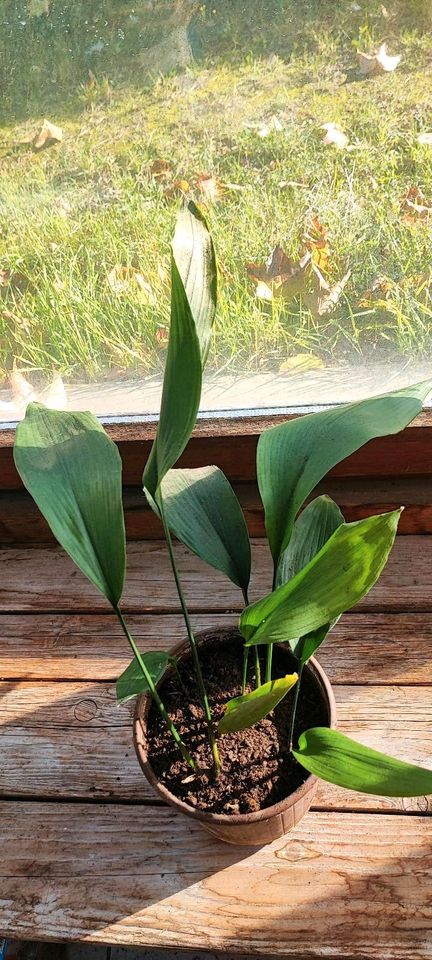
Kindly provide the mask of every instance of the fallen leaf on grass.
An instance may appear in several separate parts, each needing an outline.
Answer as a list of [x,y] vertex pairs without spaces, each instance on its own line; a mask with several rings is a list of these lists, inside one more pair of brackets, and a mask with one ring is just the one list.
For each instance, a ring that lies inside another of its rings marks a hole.
[[409,188],[408,193],[400,200],[400,213],[404,221],[413,224],[422,221],[427,220],[432,212],[432,201],[427,199],[419,187],[414,186]]
[[63,410],[67,405],[67,400],[66,391],[61,376],[55,376],[51,384],[40,391],[36,391],[32,384],[24,377],[19,370],[14,369],[10,375],[10,385],[12,393],[12,397],[11,401],[0,401],[0,413],[7,413],[10,419],[21,419],[24,415],[28,404],[32,402],[39,401],[43,403],[51,409]]
[[11,291],[12,292],[22,294],[29,288],[30,282],[28,278],[19,271],[18,271],[7,268],[5,269],[0,269],[0,297]]
[[349,140],[347,136],[343,131],[339,123],[329,122],[322,124],[322,128],[326,131],[323,141],[323,144],[328,145],[334,145],[339,149],[343,149],[347,147],[349,143]]
[[312,264],[315,277],[312,291],[305,292],[303,296],[303,300],[314,316],[321,317],[331,314],[337,305],[341,295],[351,275],[351,268],[347,271],[341,280],[332,285],[327,282],[316,265]]
[[157,327],[155,335],[158,345],[163,348],[167,347],[169,339],[169,333],[167,327],[161,325]]
[[221,197],[225,189],[224,185],[213,175],[201,174],[196,179],[196,185],[199,191],[206,202],[215,202]]
[[150,284],[140,272],[129,266],[115,265],[107,276],[107,280],[112,292],[118,296],[136,294],[142,303],[155,305],[157,301],[154,293]]
[[313,263],[324,273],[328,272],[330,256],[330,251],[328,241],[328,228],[320,222],[319,218],[315,216],[305,231],[303,241],[306,249],[310,251]]
[[282,132],[283,126],[281,122],[277,116],[273,115],[269,120],[260,127],[258,131],[258,135],[262,138],[266,138],[273,132]]
[[45,119],[39,131],[35,136],[32,142],[34,150],[38,151],[52,145],[57,142],[61,142],[63,138],[63,132],[60,127]]
[[246,268],[247,274],[257,283],[256,296],[262,299],[270,300],[276,295],[290,301],[295,295],[304,291],[305,271],[311,260],[311,254],[308,250],[300,261],[296,262],[287,256],[281,246],[277,244],[265,264],[247,263]]
[[164,191],[164,195],[169,198],[175,197],[184,196],[189,193],[190,189],[190,185],[188,181],[184,179],[177,179],[170,185],[166,187]]
[[394,71],[401,61],[401,55],[388,56],[386,43],[383,43],[376,54],[368,54],[358,51],[357,54],[360,73],[365,76],[375,75],[384,72],[390,72]]
[[432,146],[432,132],[423,132],[418,135],[417,140],[419,144]]
[[358,302],[358,306],[368,308],[377,304],[377,302],[387,300],[391,296],[394,286],[394,282],[384,277],[377,277],[371,284],[369,288],[364,292]]
[[289,358],[280,365],[279,370],[280,373],[302,373],[313,370],[324,368],[324,363],[320,358],[314,355],[303,354],[299,354]]
[[170,177],[172,173],[172,169],[169,162],[161,158],[156,158],[147,165],[147,172],[149,176],[157,180],[166,179]]

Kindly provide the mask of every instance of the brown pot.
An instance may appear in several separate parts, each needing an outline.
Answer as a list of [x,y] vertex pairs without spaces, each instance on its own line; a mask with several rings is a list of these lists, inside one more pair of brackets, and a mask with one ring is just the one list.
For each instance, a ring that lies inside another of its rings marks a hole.
[[[134,720],[134,744],[141,767],[147,779],[161,799],[196,821],[200,822],[208,831],[222,840],[233,844],[261,846],[281,837],[295,826],[309,810],[314,798],[318,781],[315,776],[309,775],[303,784],[287,797],[278,803],[259,811],[246,814],[216,814],[198,810],[179,799],[159,782],[147,757],[147,722],[152,699],[148,693],[137,698]],[[329,727],[336,727],[336,706],[333,692],[329,681],[323,669],[315,659],[311,658],[305,669],[310,671],[317,680],[327,707]],[[179,658],[189,655],[190,649],[187,641],[183,641],[171,650],[172,655]],[[214,636],[219,631],[216,629],[197,635],[197,643],[203,643],[208,635]],[[226,627],[222,632],[226,635]]]

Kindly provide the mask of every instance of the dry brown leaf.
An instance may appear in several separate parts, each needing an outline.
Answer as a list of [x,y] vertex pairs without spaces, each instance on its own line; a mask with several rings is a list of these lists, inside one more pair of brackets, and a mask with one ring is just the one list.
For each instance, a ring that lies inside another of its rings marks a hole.
[[188,181],[184,179],[177,179],[169,186],[165,188],[164,192],[165,196],[169,198],[183,196],[190,192],[190,185]]
[[330,251],[328,241],[328,228],[320,222],[319,218],[315,216],[305,231],[303,239],[304,244],[307,250],[311,251],[312,261],[324,274],[329,271]]
[[137,295],[142,302],[148,304],[155,305],[157,301],[156,297],[150,284],[140,272],[129,266],[119,265],[115,265],[106,277],[111,290],[116,296],[131,295]]
[[322,128],[326,131],[323,141],[323,144],[328,145],[333,145],[340,149],[344,149],[349,145],[349,140],[347,136],[343,131],[339,123],[329,122],[322,124]]
[[414,186],[409,188],[408,193],[400,200],[400,213],[404,221],[414,224],[420,221],[427,220],[432,212],[432,201],[427,199],[419,187]]
[[30,382],[28,381],[20,371],[14,368],[10,376],[10,384],[12,393],[12,397],[11,401],[0,401],[0,412],[7,413],[10,418],[21,419],[24,415],[28,404],[39,400],[52,409],[65,409],[67,402],[66,391],[61,377],[55,376],[51,384],[41,391],[37,392]]
[[63,132],[60,127],[45,119],[39,131],[35,136],[33,140],[33,148],[38,151],[47,147],[57,142],[61,142],[63,138]]
[[167,327],[161,325],[157,327],[155,335],[158,345],[163,348],[167,347],[169,339],[169,333]]
[[157,180],[164,180],[169,178],[172,174],[172,168],[170,164],[167,160],[161,158],[157,158],[150,162],[147,167],[147,172],[149,176]]
[[58,375],[53,378],[52,383],[39,394],[39,398],[48,408],[58,410],[64,410],[67,405],[67,399],[66,390],[62,378]]
[[369,76],[385,72],[390,72],[394,71],[401,61],[401,55],[388,56],[386,43],[383,43],[379,48],[378,52],[374,54],[368,54],[358,51],[357,54],[360,73],[365,76]]
[[377,277],[372,283],[370,287],[364,292],[358,302],[358,305],[362,307],[370,307],[376,305],[377,301],[381,301],[389,299],[394,288],[394,282],[384,277]]
[[203,198],[207,202],[214,202],[221,198],[225,188],[223,184],[213,175],[202,174],[197,177],[195,182],[197,187]]
[[263,299],[272,299],[275,295],[290,301],[296,295],[303,292],[305,281],[305,271],[311,261],[311,254],[308,250],[300,261],[296,262],[287,256],[281,246],[277,244],[265,264],[247,263],[246,268],[247,273],[257,284],[256,295]]
[[5,269],[0,269],[0,296],[5,295],[10,291],[14,293],[23,294],[30,287],[30,282],[26,276],[19,271],[18,271],[7,268]]
[[320,358],[314,355],[304,354],[299,354],[289,358],[280,365],[279,372],[282,373],[302,373],[313,370],[324,368],[324,363]]
[[316,265],[312,263],[312,267],[315,277],[312,291],[304,294],[303,298],[306,305],[314,316],[321,317],[331,314],[337,305],[341,295],[351,275],[351,268],[347,271],[340,281],[332,285],[327,282]]

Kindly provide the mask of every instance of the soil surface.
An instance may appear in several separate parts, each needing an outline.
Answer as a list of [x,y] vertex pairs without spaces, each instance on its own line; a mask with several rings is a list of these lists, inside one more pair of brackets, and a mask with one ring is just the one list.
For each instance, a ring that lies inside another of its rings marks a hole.
[[[194,774],[180,756],[154,704],[150,708],[148,728],[148,758],[157,777],[168,790],[191,806],[210,812],[236,815],[257,811],[282,800],[302,784],[309,775],[289,753],[288,737],[294,691],[291,691],[273,712],[252,728],[241,732],[223,735],[218,741],[222,770],[217,780],[207,773]],[[179,677],[174,673],[161,684],[160,694],[184,741],[200,768],[211,768],[211,758],[203,711],[197,695],[197,688],[191,660],[189,656],[179,663]],[[242,657],[242,642],[238,632],[216,631],[200,642],[200,661],[214,721],[218,722],[224,711],[224,704],[231,698],[241,695]],[[295,742],[302,731],[314,726],[328,725],[328,711],[319,686],[311,672],[306,669],[303,675],[296,719]],[[280,677],[297,669],[294,658],[279,647],[274,647],[272,678]],[[254,687],[253,654],[252,650],[249,657],[250,665],[248,691]],[[263,676],[265,652],[263,652],[261,667]]]

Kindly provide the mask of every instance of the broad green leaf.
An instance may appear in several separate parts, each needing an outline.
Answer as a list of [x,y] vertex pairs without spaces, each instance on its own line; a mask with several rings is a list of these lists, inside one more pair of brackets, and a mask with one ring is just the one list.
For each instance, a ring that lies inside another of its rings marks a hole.
[[267,682],[254,690],[250,693],[234,698],[226,704],[225,712],[218,724],[218,734],[232,733],[249,728],[262,719],[276,707],[298,680],[298,674],[294,673],[285,677]]
[[276,586],[280,586],[290,580],[309,563],[340,525],[344,523],[344,518],[337,504],[329,497],[324,495],[317,498],[307,505],[298,518],[295,523],[292,536],[289,544],[282,554],[278,565]]
[[217,274],[215,254],[212,240],[202,213],[191,200],[178,214],[177,222],[172,247],[175,261],[184,286],[194,321],[199,342],[203,368],[205,365],[210,347],[212,327],[216,310],[217,296]]
[[340,526],[315,557],[289,582],[245,609],[240,617],[240,628],[248,646],[253,644],[292,641],[332,621],[367,594],[378,578],[386,562],[394,540],[401,510],[397,510]]
[[339,618],[338,617],[328,623],[302,636],[296,641],[290,641],[291,648],[294,655],[301,664],[305,664],[321,645],[324,641],[328,634]]
[[[283,584],[289,581],[310,562],[332,535],[338,527],[344,523],[344,518],[336,503],[326,495],[317,498],[306,506],[296,521],[290,542],[281,556],[278,567],[277,585]],[[330,623],[326,624],[298,639],[296,643],[292,641],[291,646],[294,654],[301,663],[305,663],[324,641],[329,631],[337,623],[337,618]]]
[[[142,693],[146,692],[149,688],[144,674],[135,656],[130,664],[117,680],[116,687],[117,702],[121,703],[125,702]],[[170,659],[168,653],[161,651],[148,652],[141,655],[147,669],[154,683],[157,684],[165,673]]]
[[244,516],[236,496],[229,482],[222,471],[215,466],[183,470],[170,470],[163,479],[161,490],[167,524],[178,538],[203,560],[224,573],[246,593],[249,585],[251,562],[250,542]]
[[331,468],[373,438],[399,432],[421,411],[423,402],[432,388],[432,379],[392,393],[299,418],[263,432],[258,443],[257,458],[257,471],[260,493],[265,508],[266,528],[270,546],[275,565],[290,540],[296,515],[304,501],[316,485]]
[[18,472],[58,541],[76,564],[114,606],[118,604],[122,593],[125,571],[125,534],[122,502],[121,459],[117,448],[91,413],[75,413],[52,410],[34,402],[27,409],[25,418],[17,428],[14,457]]
[[180,213],[173,244],[170,333],[161,404],[160,417],[156,437],[143,474],[143,485],[149,496],[149,502],[154,505],[156,491],[165,475],[177,461],[187,444],[194,427],[201,397],[202,373],[208,350],[216,305],[216,271],[213,247],[204,219],[192,202]]
[[298,749],[292,751],[300,764],[311,773],[327,781],[345,788],[381,796],[408,797],[432,794],[432,770],[400,761],[391,757],[362,745],[333,729],[316,727],[308,730],[300,735]]

